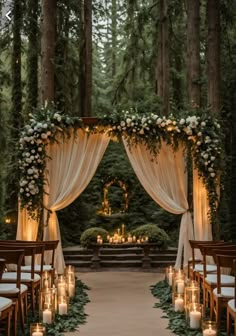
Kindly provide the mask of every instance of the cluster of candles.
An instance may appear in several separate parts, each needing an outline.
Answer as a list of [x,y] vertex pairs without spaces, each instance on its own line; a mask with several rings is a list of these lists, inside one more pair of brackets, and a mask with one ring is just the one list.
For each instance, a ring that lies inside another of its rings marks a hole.
[[69,301],[75,294],[75,275],[73,266],[70,265],[66,267],[64,274],[59,275],[52,284],[52,278],[50,273],[46,271],[43,274],[41,281],[41,287],[39,295],[39,315],[40,323],[31,324],[30,331],[30,336],[45,336],[45,324],[52,324],[54,321],[56,313],[60,315],[68,315]]
[[[119,227],[112,237],[109,235],[105,238],[107,238],[107,242],[111,243],[109,244],[115,243],[113,244],[124,243],[147,243],[148,241],[148,236],[143,237],[141,236],[137,238],[136,236],[131,236],[129,233],[127,237],[125,235],[125,226],[123,223],[120,230],[120,228]],[[97,244],[103,244],[103,240],[101,236],[99,234],[97,237]]]
[[172,301],[175,312],[185,313],[186,319],[188,322],[190,329],[195,329],[197,330],[202,328],[203,336],[217,336],[217,327],[215,321],[203,320],[204,314],[203,306],[200,302],[200,289],[199,285],[196,281],[192,280],[186,279],[184,271],[180,269],[176,271],[172,266],[168,266],[166,270],[166,280],[170,287],[172,287]]

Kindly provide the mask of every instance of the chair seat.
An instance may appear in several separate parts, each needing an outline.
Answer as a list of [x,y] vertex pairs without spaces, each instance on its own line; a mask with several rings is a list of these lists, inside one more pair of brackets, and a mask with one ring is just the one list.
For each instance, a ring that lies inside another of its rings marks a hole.
[[[217,271],[217,267],[216,265],[212,265],[208,264],[206,266],[206,272],[215,272]],[[194,270],[194,271],[201,272],[202,275],[203,273],[203,264],[196,264]]]
[[221,287],[221,293],[219,294],[217,294],[217,289],[216,287],[213,291],[213,295],[218,297],[233,298],[234,296],[234,291],[235,293],[234,287]]
[[236,312],[235,301],[234,299],[230,300],[228,302],[228,307],[229,307],[235,312]]
[[[38,274],[34,274],[34,279],[31,278],[31,274],[26,272],[25,273],[21,273],[21,281],[24,282],[32,282],[32,281],[36,282],[40,281],[40,276]],[[16,280],[17,278],[17,272],[4,272],[2,276],[2,280]]]
[[[0,295],[15,294],[19,293],[19,289],[15,286],[17,285],[13,283],[0,283]],[[23,293],[28,290],[27,286],[22,284],[21,283],[21,287],[20,292]]]
[[[221,274],[221,284],[224,285],[230,285],[234,286],[235,279],[234,277],[229,275],[225,275]],[[206,282],[211,285],[211,284],[213,285],[217,285],[217,274],[208,274],[206,278],[205,277],[205,282]]]
[[[27,272],[31,272],[31,265],[27,265],[29,266],[22,266],[21,269],[22,271]],[[52,269],[51,265],[43,265],[43,271],[51,271]],[[35,272],[40,272],[41,270],[41,265],[35,265]]]
[[4,297],[0,297],[0,315],[1,317],[1,312],[8,308],[12,305],[12,300],[9,299]]

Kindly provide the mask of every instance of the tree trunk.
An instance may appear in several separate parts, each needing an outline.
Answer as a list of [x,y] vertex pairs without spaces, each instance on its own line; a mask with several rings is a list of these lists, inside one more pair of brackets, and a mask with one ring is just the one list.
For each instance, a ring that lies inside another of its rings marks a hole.
[[200,0],[187,0],[187,91],[189,104],[194,107],[199,107],[201,98],[200,75]]
[[160,12],[159,21],[158,49],[157,66],[156,73],[157,95],[161,97],[163,104],[163,115],[167,115],[169,111],[169,43],[168,20],[168,0],[160,0],[159,3],[159,14]]
[[207,24],[208,28],[207,43],[207,90],[208,104],[211,108],[212,114],[219,115],[220,109],[221,108],[220,104],[220,15],[219,0],[207,0]]
[[38,65],[39,43],[39,33],[38,26],[39,4],[38,0],[28,0],[28,41],[27,64],[27,106],[37,108],[38,98]]
[[41,82],[41,102],[43,106],[46,101],[50,102],[54,101],[54,61],[55,51],[56,29],[56,14],[57,0],[42,0],[42,24],[41,28],[42,32],[41,31],[42,36],[41,43]]
[[85,33],[85,56],[84,60],[85,64],[85,96],[84,103],[83,116],[91,117],[92,113],[92,107],[91,103],[92,93],[92,0],[86,0],[84,3],[84,19],[85,27],[84,25]]
[[116,55],[117,49],[116,51],[117,43],[117,5],[116,0],[112,0],[112,75],[113,81],[116,74]]
[[13,39],[12,62],[12,121],[11,119],[13,133],[12,136],[14,139],[17,138],[19,129],[20,129],[22,121],[21,110],[22,112],[22,96],[21,73],[21,32],[23,19],[22,18],[22,7],[21,0],[15,0],[13,4]]

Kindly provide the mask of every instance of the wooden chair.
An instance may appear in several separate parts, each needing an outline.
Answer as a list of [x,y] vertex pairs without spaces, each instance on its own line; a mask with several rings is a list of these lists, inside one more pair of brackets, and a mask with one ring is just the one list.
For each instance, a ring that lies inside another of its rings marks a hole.
[[228,268],[233,269],[233,262],[235,258],[236,260],[236,249],[234,250],[226,250],[222,249],[222,250],[219,249],[214,251],[215,255],[214,256],[217,266],[217,287],[213,290],[212,294],[211,311],[210,315],[213,316],[213,314],[215,314],[216,320],[218,327],[220,327],[222,310],[227,307],[227,304],[229,300],[234,298],[235,293],[235,289],[233,285],[229,287],[222,286],[221,279],[223,274],[222,273],[222,268]]
[[[8,299],[9,298],[0,297],[0,330],[4,332],[7,336],[10,336],[11,328],[11,321],[13,309],[13,304],[12,300]],[[3,273],[5,269],[5,263],[6,263],[5,259],[0,259],[0,281]]]
[[[206,245],[213,244],[217,245],[220,244],[224,244],[224,241],[220,240],[216,241],[211,241],[189,240],[190,245],[192,250],[192,257],[190,261],[189,259],[188,266],[188,277],[191,279],[196,280],[200,286],[203,280],[203,257],[196,259],[195,255],[195,251],[201,249],[199,249],[199,245]],[[216,265],[208,264],[206,266],[206,272],[209,273],[216,272],[217,268]]]
[[[227,306],[227,336],[230,336],[231,332],[232,324],[232,320],[234,320],[234,336],[236,336],[236,291],[235,289],[234,291],[234,298],[228,301]],[[233,264],[233,270],[235,277],[235,281],[234,288],[236,289],[236,259],[234,259]]]
[[[37,255],[40,255],[42,260],[40,270],[40,274],[42,274],[43,264],[42,266],[44,255],[44,244],[39,244],[35,245],[30,243],[28,244],[20,244],[19,242],[15,243],[10,243],[6,241],[5,243],[1,242],[0,245],[0,249],[10,250],[19,249],[24,250],[24,257],[31,257],[31,263],[29,272],[23,272],[22,269],[23,266],[21,266],[21,282],[28,287],[28,291],[30,298],[31,307],[33,315],[35,314],[35,305],[37,298],[38,292],[40,288],[40,284],[41,276],[35,273],[35,259]],[[3,274],[3,280],[11,281],[15,281],[18,274],[14,271],[9,270]],[[27,317],[27,307],[24,313],[25,317]]]
[[[0,296],[12,300],[14,309],[13,312],[13,335],[16,336],[17,332],[18,314],[19,310],[23,311],[24,304],[27,304],[27,287],[21,283],[21,266],[24,259],[24,250],[8,250],[6,254],[6,249],[2,250],[0,248],[0,258],[4,258],[6,261],[6,263],[13,264],[17,264],[17,276],[15,281],[0,280]],[[21,320],[21,326],[23,330],[23,320]]]
[[[220,248],[222,252],[224,250],[223,249],[226,244],[224,245],[218,245],[212,244],[214,245],[199,245],[199,247],[203,257],[203,304],[205,307],[209,306],[209,302],[211,304],[212,303],[212,299],[213,291],[217,286],[217,274],[209,273],[207,273],[206,268],[206,260],[208,256],[215,258],[214,257],[214,251],[218,248]],[[234,278],[233,276],[221,274],[220,279],[220,283],[225,287],[232,287],[234,284]],[[211,314],[210,318],[212,319],[212,309],[210,310]]]
[[[17,242],[24,244],[32,243],[33,244],[43,244],[45,247],[44,251],[48,261],[47,264],[44,259],[43,264],[43,272],[47,271],[48,272],[51,274],[52,284],[54,283],[55,271],[55,252],[59,242],[59,240],[44,241],[40,242],[30,241],[22,241],[18,240]],[[38,273],[39,271],[39,265],[36,264],[35,267],[35,272]],[[27,271],[28,271],[29,266],[24,266],[23,265],[22,270]]]

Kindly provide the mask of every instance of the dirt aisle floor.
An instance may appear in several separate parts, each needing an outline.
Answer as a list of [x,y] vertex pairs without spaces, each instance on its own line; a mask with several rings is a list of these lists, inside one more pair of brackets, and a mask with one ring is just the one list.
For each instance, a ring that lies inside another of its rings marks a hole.
[[174,334],[166,329],[168,320],[161,318],[162,311],[153,307],[156,300],[152,295],[150,290],[150,286],[156,283],[163,278],[163,274],[147,272],[97,272],[79,273],[78,276],[84,283],[90,287],[88,294],[91,302],[86,305],[86,312],[88,315],[86,324],[79,327],[79,331],[66,333],[66,336],[169,336]]

